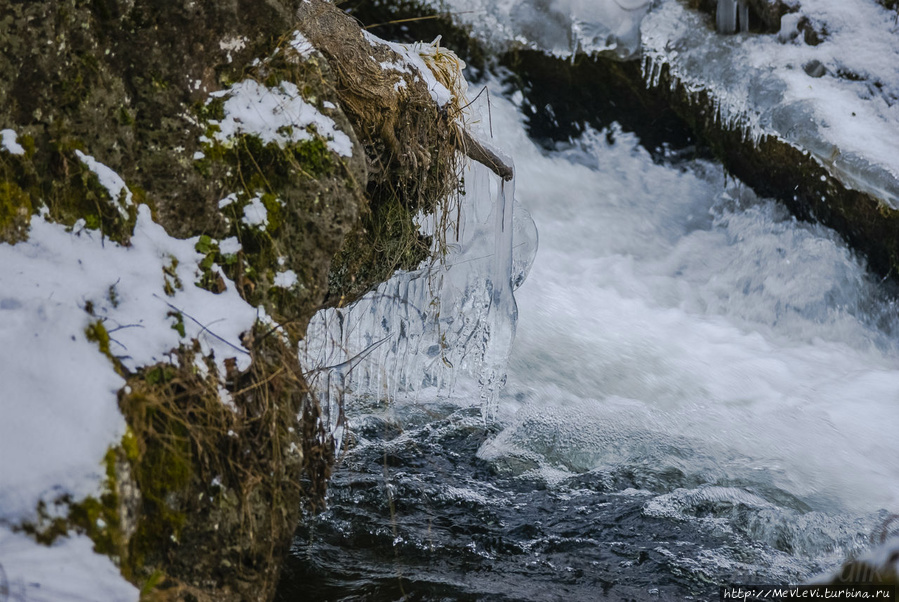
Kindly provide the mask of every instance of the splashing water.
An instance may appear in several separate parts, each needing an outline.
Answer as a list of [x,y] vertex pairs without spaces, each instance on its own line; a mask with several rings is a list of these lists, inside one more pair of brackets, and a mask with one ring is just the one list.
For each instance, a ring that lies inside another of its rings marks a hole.
[[[442,286],[428,290],[428,276],[399,275],[393,284],[413,298],[438,299],[453,315],[432,309],[421,340],[447,338],[431,359],[427,343],[392,336],[348,375],[354,391],[379,391],[359,377],[387,379],[400,393],[392,404],[360,403],[348,415],[355,442],[332,481],[328,509],[295,540],[296,588],[306,596],[314,590],[319,599],[379,598],[557,600],[561,590],[572,599],[595,599],[599,583],[608,599],[717,599],[719,585],[730,583],[797,583],[836,566],[867,548],[899,506],[899,411],[899,329],[895,298],[831,230],[794,220],[779,203],[758,198],[739,183],[725,183],[720,167],[699,160],[660,165],[624,131],[585,132],[581,138],[549,152],[529,140],[513,101],[493,99],[493,128],[504,147],[516,149],[518,198],[532,210],[541,230],[541,250],[515,303],[493,300],[497,280],[500,300],[516,285],[493,274],[507,260],[496,252],[499,214],[495,181],[470,204],[447,268],[424,270]],[[514,328],[515,342],[491,426],[481,424],[481,394],[460,377],[451,400],[428,399],[439,383],[422,386],[428,373],[456,377],[466,360],[481,373],[504,357],[503,327]],[[533,241],[514,206],[512,275],[527,273],[530,254],[515,247]],[[354,344],[358,351],[388,335],[376,326],[384,311],[364,321],[371,337]],[[522,320],[495,324],[491,309],[512,317],[517,304]],[[398,342],[419,350],[405,359],[390,347]],[[480,267],[458,271],[460,263],[470,259]],[[471,196],[478,187],[473,176],[466,176]],[[485,332],[496,349],[483,347]]]

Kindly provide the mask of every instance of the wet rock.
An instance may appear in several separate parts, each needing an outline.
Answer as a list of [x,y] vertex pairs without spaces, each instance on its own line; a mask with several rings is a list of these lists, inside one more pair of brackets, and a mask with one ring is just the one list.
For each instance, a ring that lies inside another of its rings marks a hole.
[[815,78],[819,78],[826,74],[827,70],[825,66],[818,60],[812,60],[807,63],[803,66],[803,70],[811,77]]

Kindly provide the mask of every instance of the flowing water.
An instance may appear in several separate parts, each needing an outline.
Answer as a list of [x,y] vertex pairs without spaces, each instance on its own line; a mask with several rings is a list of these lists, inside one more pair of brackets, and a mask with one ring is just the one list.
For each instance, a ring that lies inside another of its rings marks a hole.
[[[371,330],[360,349],[348,350],[334,364],[381,353],[377,370],[365,368],[366,392],[344,397],[347,423],[334,423],[345,450],[332,480],[326,511],[307,517],[296,538],[279,592],[280,600],[718,600],[718,586],[733,583],[796,583],[837,566],[847,556],[868,548],[890,513],[899,511],[899,344],[894,297],[831,230],[794,220],[783,207],[726,178],[721,166],[676,156],[657,162],[628,133],[587,131],[580,139],[547,152],[529,141],[514,101],[494,99],[491,118],[495,144],[515,155],[517,199],[534,216],[541,243],[526,282],[517,291],[517,332],[492,422],[483,420],[484,383],[464,374],[409,383],[409,371],[426,371],[415,357],[430,358],[432,367],[492,369],[507,352],[486,342],[492,332],[508,337],[516,321],[492,322],[489,294],[479,307],[486,327],[457,326],[444,349],[426,345],[402,361],[395,338],[382,344]],[[516,229],[518,246],[532,247],[526,223]],[[389,364],[405,377],[371,376]],[[476,338],[477,359],[458,352]],[[338,383],[350,389],[344,362]],[[527,259],[512,261],[523,277]]]

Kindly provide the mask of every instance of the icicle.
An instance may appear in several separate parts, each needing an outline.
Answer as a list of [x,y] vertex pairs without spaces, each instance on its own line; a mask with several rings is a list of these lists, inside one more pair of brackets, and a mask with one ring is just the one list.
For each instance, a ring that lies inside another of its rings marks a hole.
[[716,15],[717,32],[725,34],[731,34],[736,32],[737,20],[737,8],[738,0],[718,0]]
[[[485,421],[490,420],[495,416],[498,394],[506,379],[505,368],[515,334],[517,319],[517,305],[512,292],[512,251],[514,178],[508,182],[500,181],[494,208],[494,259],[490,276],[487,282],[487,287],[491,292],[490,306],[487,313],[484,335],[483,365],[479,374],[480,393]],[[507,199],[507,185],[509,190]]]
[[[517,310],[512,290],[523,282],[537,249],[536,228],[526,211],[514,211],[514,186],[482,165],[473,164],[466,178],[466,194],[457,200],[462,205],[437,210],[460,218],[443,234],[449,250],[443,260],[421,266],[419,270],[397,274],[350,307],[320,311],[311,321],[300,354],[302,363],[311,370],[325,366],[337,366],[354,358],[363,350],[372,349],[353,369],[339,373],[318,371],[321,376],[314,385],[328,404],[331,433],[335,432],[336,400],[378,399],[383,400],[414,399],[425,389],[435,396],[450,396],[458,374],[468,374],[479,384],[484,418],[488,421],[495,413],[497,397],[505,381],[505,367],[515,330]],[[485,146],[499,165],[509,165],[511,161]],[[427,226],[437,242],[439,229]],[[432,218],[423,220],[425,224],[438,223]],[[387,337],[389,342],[372,347]]]
[[718,0],[716,15],[716,22],[717,32],[724,34],[735,34],[739,23],[739,30],[744,33],[749,31],[749,7],[748,0]]
[[739,20],[740,24],[740,31],[745,33],[749,31],[749,6],[747,0],[740,0],[740,16]]

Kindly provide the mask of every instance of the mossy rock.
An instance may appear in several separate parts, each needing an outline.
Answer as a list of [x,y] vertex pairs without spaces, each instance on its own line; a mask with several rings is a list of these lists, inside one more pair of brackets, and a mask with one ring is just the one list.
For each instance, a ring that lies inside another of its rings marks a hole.
[[[107,454],[103,495],[82,500],[60,499],[58,512],[45,512],[30,532],[45,542],[72,530],[87,534],[150,599],[244,600],[270,598],[302,507],[321,504],[334,457],[316,400],[308,392],[295,351],[312,314],[325,304],[351,301],[399,268],[414,266],[427,255],[428,244],[419,237],[412,218],[457,188],[453,120],[439,111],[422,83],[407,79],[415,93],[386,107],[354,97],[341,58],[297,50],[290,45],[302,0],[171,3],[157,0],[48,0],[11,4],[0,19],[0,128],[13,128],[26,154],[0,153],[0,242],[23,241],[35,213],[70,227],[97,229],[105,237],[128,245],[138,204],[148,204],[156,221],[173,237],[199,237],[196,247],[204,256],[196,282],[181,282],[169,268],[161,295],[196,284],[217,293],[229,285],[218,273],[219,266],[248,302],[265,310],[282,328],[259,325],[242,340],[253,356],[251,366],[241,373],[231,364],[222,376],[206,357],[207,373],[198,369],[198,350],[190,344],[170,352],[178,361],[127,371],[109,351],[109,333],[92,317],[85,333],[127,381],[118,401],[130,430]],[[228,88],[249,79],[272,89],[289,84],[350,139],[350,155],[335,152],[318,132],[286,144],[267,142],[252,132],[241,132],[225,142],[214,134],[224,115]],[[122,193],[110,192],[87,156],[122,178]],[[327,39],[332,32],[315,20],[299,23],[309,36]],[[266,221],[246,220],[246,208],[256,202],[265,208]],[[172,328],[183,329],[183,318],[173,315]],[[356,41],[368,45],[354,21]]]
[[29,195],[14,182],[8,181],[0,181],[0,241],[12,244],[27,239],[31,216],[33,209]]
[[[221,224],[205,251],[210,262],[221,266],[250,304],[264,307],[286,330],[295,341],[303,337],[308,320],[321,306],[327,292],[330,263],[358,222],[366,204],[363,187],[367,179],[365,155],[346,116],[340,111],[335,81],[327,62],[319,54],[299,55],[286,35],[263,60],[243,74],[244,80],[252,80],[270,90],[278,91],[287,84],[301,93],[303,100],[333,122],[353,143],[352,156],[344,156],[331,149],[323,136],[313,131],[305,139],[268,141],[253,133],[238,132],[226,139],[218,135],[228,93],[206,101],[194,109],[206,130],[200,157],[194,161],[195,171],[220,180],[223,190],[216,206]],[[211,241],[233,237],[240,241],[241,251],[231,258],[224,255]],[[264,224],[246,219],[244,212],[253,204],[264,216]],[[278,282],[278,275],[290,272],[296,279],[288,287]],[[220,285],[207,275],[207,284],[213,291]],[[230,201],[221,206],[226,193]]]
[[224,394],[211,362],[206,373],[196,370],[195,349],[180,349],[178,365],[158,364],[131,375],[119,401],[133,434],[130,443],[124,441],[120,453],[127,458],[127,474],[139,493],[134,531],[121,555],[124,574],[160,599],[182,599],[171,595],[177,592],[215,592],[213,599],[229,600],[262,599],[271,596],[302,500],[320,500],[324,484],[307,485],[312,481],[303,474],[322,474],[305,464],[321,460],[311,449],[321,433],[306,440],[300,424],[317,425],[319,408],[309,395],[291,347],[278,337],[259,329],[250,369],[228,373]]
[[[412,270],[430,256],[431,241],[419,235],[415,217],[419,212],[432,213],[444,201],[453,197],[460,188],[460,151],[462,147],[456,117],[463,99],[455,98],[451,106],[438,107],[423,79],[410,71],[384,70],[382,64],[402,64],[403,60],[391,47],[365,36],[355,19],[324,0],[310,0],[302,4],[298,13],[300,29],[332,66],[337,84],[336,90],[340,103],[364,149],[368,167],[368,178],[364,185],[368,203],[361,220],[349,236],[346,244],[335,257],[328,285],[327,305],[345,305],[371,288],[372,283],[385,281],[397,270]],[[459,41],[466,39],[458,28],[452,28]]]

